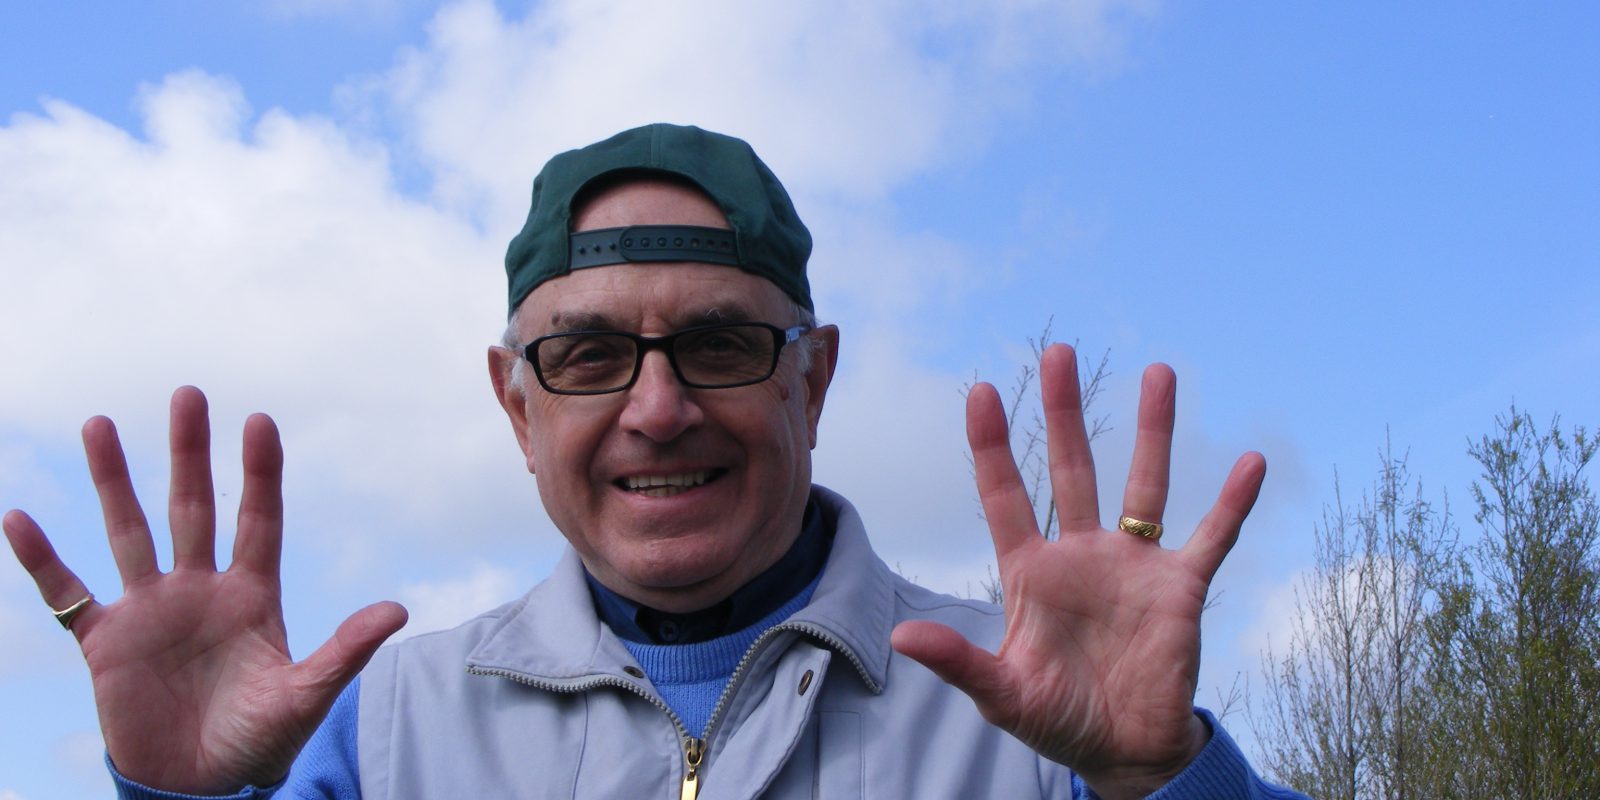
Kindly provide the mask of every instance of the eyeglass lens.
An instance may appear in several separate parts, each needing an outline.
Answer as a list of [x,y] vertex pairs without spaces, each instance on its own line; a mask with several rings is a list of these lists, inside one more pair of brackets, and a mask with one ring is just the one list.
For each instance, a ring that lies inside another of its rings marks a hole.
[[[737,385],[760,381],[769,375],[775,363],[775,344],[773,330],[763,325],[750,324],[686,330],[665,338],[661,346],[669,348],[670,358],[680,378],[689,385],[707,388]],[[537,343],[536,355],[540,377],[551,390],[567,392],[597,392],[623,388],[631,382],[641,358],[638,339],[628,334],[609,332],[579,332],[548,337]]]

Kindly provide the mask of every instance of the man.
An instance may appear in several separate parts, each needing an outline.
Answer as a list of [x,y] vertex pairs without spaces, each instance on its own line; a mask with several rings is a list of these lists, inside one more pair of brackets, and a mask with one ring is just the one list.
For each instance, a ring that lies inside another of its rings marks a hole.
[[843,497],[811,484],[810,453],[839,350],[839,330],[815,323],[805,269],[811,241],[779,182],[742,141],[692,128],[656,124],[554,158],[535,181],[529,221],[507,251],[511,320],[505,346],[489,349],[490,377],[548,512],[572,548],[553,576],[520,600],[447,631],[373,652],[404,623],[404,611],[390,602],[357,611],[320,650],[296,665],[287,658],[278,595],[281,453],[272,421],[258,414],[245,424],[245,481],[233,565],[217,572],[204,397],[185,387],[173,396],[172,572],[160,574],[110,421],[90,420],[83,435],[126,594],[104,607],[54,555],[38,526],[18,511],[4,518],[11,547],[84,650],[119,791],[128,798],[197,795],[331,797],[981,797],[1292,796],[1258,781],[1212,717],[1193,708],[1201,611],[1210,579],[1236,537],[1265,471],[1258,453],[1240,458],[1212,511],[1181,551],[1161,548],[1175,382],[1165,366],[1145,372],[1133,466],[1117,531],[1101,529],[1071,350],[1052,347],[1040,366],[1061,540],[1040,538],[1007,443],[1003,414],[992,386],[973,389],[967,415],[980,495],[999,559],[1006,611],[937,595],[900,580],[871,553],[861,520]]

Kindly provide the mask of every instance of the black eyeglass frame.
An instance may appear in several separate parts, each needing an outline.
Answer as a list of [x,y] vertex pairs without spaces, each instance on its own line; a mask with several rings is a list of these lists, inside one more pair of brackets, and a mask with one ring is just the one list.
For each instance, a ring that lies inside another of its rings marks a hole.
[[[679,381],[690,388],[705,389],[734,388],[757,384],[769,379],[775,372],[784,347],[815,329],[808,325],[798,325],[785,329],[763,322],[728,322],[691,327],[658,337],[645,336],[625,331],[600,329],[558,332],[536,338],[522,348],[522,356],[531,364],[541,387],[552,394],[573,396],[600,395],[626,391],[634,385],[641,371],[644,357],[652,350],[662,350]],[[633,341],[635,348],[635,363],[628,380],[619,387],[594,390],[570,390],[553,388],[546,380],[536,355],[540,343],[558,339],[586,335],[604,335],[619,336]],[[673,346],[680,337],[728,328],[763,328],[773,336],[772,357],[764,373],[757,377],[733,383],[704,384],[689,380],[680,368]]]

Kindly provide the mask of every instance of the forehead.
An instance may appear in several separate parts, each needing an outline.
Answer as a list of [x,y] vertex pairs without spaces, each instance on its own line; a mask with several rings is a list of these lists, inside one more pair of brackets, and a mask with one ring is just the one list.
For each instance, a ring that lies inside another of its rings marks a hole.
[[657,335],[687,326],[725,321],[757,321],[783,325],[791,323],[785,312],[791,304],[781,290],[767,280],[730,266],[696,263],[618,264],[585,269],[545,282],[529,296],[520,315],[523,332],[533,336],[566,330],[615,329]]

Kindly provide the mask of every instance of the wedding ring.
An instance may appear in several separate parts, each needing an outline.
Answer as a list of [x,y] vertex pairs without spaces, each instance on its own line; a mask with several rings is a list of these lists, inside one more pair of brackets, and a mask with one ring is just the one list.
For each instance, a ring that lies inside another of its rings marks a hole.
[[74,619],[78,615],[94,601],[94,597],[91,593],[61,610],[51,610],[54,616],[64,629],[71,630],[71,625]]
[[1118,529],[1151,540],[1159,540],[1163,534],[1164,528],[1162,524],[1140,520],[1125,515],[1120,517],[1118,524]]

